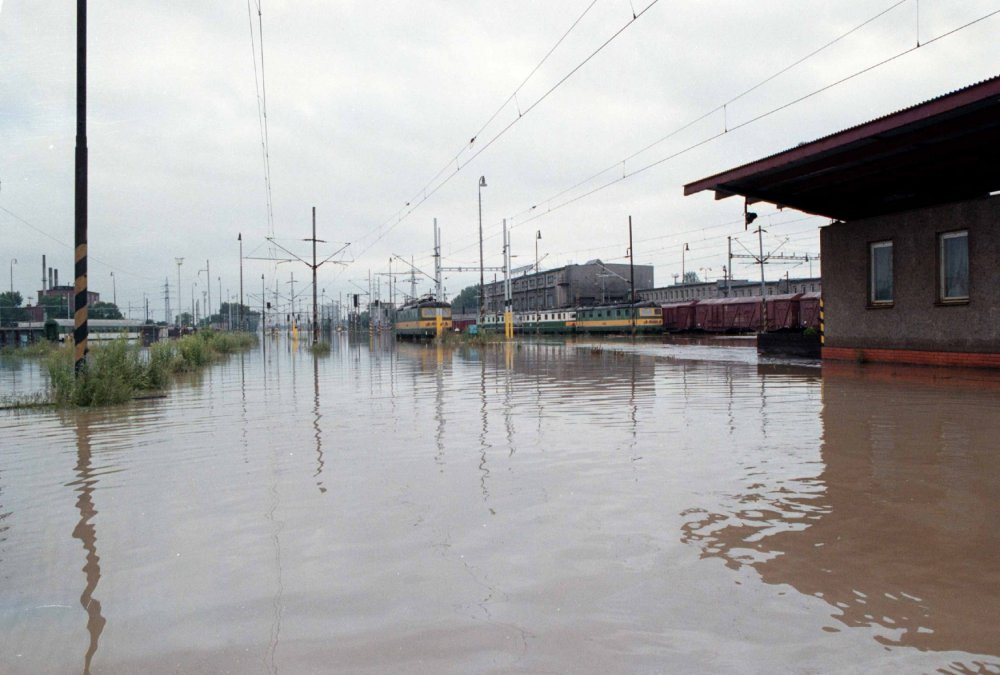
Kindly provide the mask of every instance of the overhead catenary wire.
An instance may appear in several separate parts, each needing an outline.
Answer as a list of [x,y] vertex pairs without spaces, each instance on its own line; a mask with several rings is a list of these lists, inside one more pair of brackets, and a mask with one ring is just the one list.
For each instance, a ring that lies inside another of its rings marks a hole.
[[[5,207],[0,206],[0,210],[30,229],[54,242],[70,251],[74,250],[73,246],[38,227],[21,216]],[[115,272],[121,273],[134,278],[148,281],[159,282],[160,278],[147,276],[113,265],[91,255],[88,255],[89,261],[99,264]]]
[[[257,25],[259,41],[255,41],[254,30],[253,13],[250,0],[247,1],[252,60],[255,82],[255,94],[258,116],[264,174],[266,214],[266,229],[268,237],[274,237],[273,196],[270,163],[269,132],[267,110],[266,79],[264,60],[264,47],[262,13],[262,8],[260,0],[255,0],[258,21]],[[260,64],[259,75],[257,66],[258,56],[257,42],[259,42],[259,56]]]
[[[884,63],[875,65],[752,119],[732,127],[728,127],[728,119],[723,126],[723,130],[631,172],[626,171],[627,163],[658,145],[717,113],[725,110],[728,106],[805,62],[897,8],[911,0],[898,0],[896,3],[868,18],[789,64],[699,116],[579,182],[509,217],[510,228],[514,229],[585,198],[670,160],[674,159],[739,129],[855,77]],[[543,210],[538,210],[538,204],[549,203],[589,183],[619,166],[623,167],[621,175],[572,198]],[[494,232],[487,238],[494,238],[499,224],[494,224],[489,229]],[[957,29],[967,27],[987,17],[982,17]]]
[[[729,106],[765,85],[814,57],[910,0],[899,0],[898,2],[876,14],[770,75],[743,91],[654,141],[579,182],[544,200],[536,203],[549,202],[598,178],[602,175],[621,166],[623,167],[623,178],[625,173],[624,166],[631,160],[721,111],[725,112]],[[537,208],[532,206],[510,217],[514,220]],[[723,134],[728,130],[728,120],[725,121]]]
[[[358,253],[358,258],[370,249],[445,185],[456,175],[505,134],[610,44],[654,6],[660,0],[652,0],[645,8],[636,14],[627,22],[526,108],[516,117],[483,144],[479,145],[474,153],[466,159],[464,164],[459,164],[429,191],[427,188],[432,184],[433,180],[412,198],[391,217],[357,239],[362,240],[370,234],[384,229],[374,240]],[[449,168],[457,161],[453,157],[445,167]],[[443,169],[435,175],[439,178],[447,169]]]
[[[519,221],[513,216],[511,229],[547,215],[554,211],[599,192],[611,186],[624,181],[689,152],[710,142],[778,113],[826,91],[883,66],[926,46],[957,33],[995,15],[1000,14],[1000,10],[996,10],[917,45],[907,48],[891,56],[797,98],[762,113],[738,124],[711,135],[666,156],[646,164],[631,172],[625,172],[620,176],[583,193]],[[609,171],[605,169],[577,185],[582,185]],[[522,214],[536,209],[536,205],[521,212]],[[626,160],[622,160],[615,163],[612,168],[621,164]],[[566,194],[571,188],[559,194]],[[711,112],[716,112],[721,108],[716,108]],[[704,119],[710,113],[698,119]]]
[[[536,219],[642,173],[704,145],[729,133],[741,129],[881,67],[917,50],[956,34],[998,14],[1000,10],[995,10],[958,26],[922,43],[918,46],[913,46],[785,103],[770,109],[723,131],[713,134],[690,145],[646,164],[631,172],[623,171],[621,176],[532,215],[528,219],[520,220],[515,216],[509,224],[512,229]],[[763,81],[729,100],[735,100],[814,55],[823,49],[817,49]],[[827,44],[825,48],[902,4],[907,0],[902,0],[850,30],[845,34]],[[573,187],[578,187],[607,172],[606,169]],[[574,189],[570,188],[540,203],[549,201]],[[698,119],[702,119],[719,110],[719,106]],[[537,211],[537,204],[522,212]],[[627,159],[614,163],[613,169],[624,163]],[[418,205],[409,205],[411,213]],[[494,238],[499,235],[494,233],[485,238]],[[644,151],[630,154],[630,158]],[[499,228],[498,222],[491,229]],[[427,195],[422,202],[431,196]],[[460,253],[461,249],[452,253]]]

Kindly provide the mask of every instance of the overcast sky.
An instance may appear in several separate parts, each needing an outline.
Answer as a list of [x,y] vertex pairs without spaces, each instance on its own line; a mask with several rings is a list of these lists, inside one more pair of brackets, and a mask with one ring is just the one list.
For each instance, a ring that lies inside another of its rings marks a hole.
[[[1000,14],[940,39],[935,38],[1000,8],[996,0],[776,0],[772,1],[528,0],[443,2],[261,1],[264,67],[256,2],[132,1],[89,5],[88,99],[90,288],[110,301],[114,271],[119,306],[139,308],[144,292],[161,320],[166,280],[177,312],[177,257],[182,257],[181,294],[185,310],[206,285],[205,262],[210,262],[213,298],[239,292],[239,232],[246,256],[268,257],[270,227],[258,101],[262,72],[265,85],[274,236],[280,245],[308,258],[312,207],[316,206],[320,256],[351,246],[319,270],[319,286],[329,300],[367,286],[368,273],[386,273],[394,253],[431,275],[434,217],[442,232],[445,266],[478,265],[478,179],[486,176],[482,197],[486,266],[501,265],[501,221],[511,225],[514,267],[534,262],[536,237],[543,268],[596,258],[624,263],[631,214],[636,263],[655,265],[656,285],[668,285],[681,270],[683,245],[689,243],[685,269],[715,279],[726,263],[726,236],[740,237],[735,252],[757,244],[743,229],[741,201],[681,195],[684,184],[998,74],[1000,59]],[[60,283],[72,283],[75,116],[75,4],[66,0],[0,0],[0,288],[7,288],[12,257],[14,287],[33,301],[41,282],[41,255],[60,271]],[[822,219],[758,204],[767,249],[816,254]],[[244,275],[248,304],[258,304],[261,281],[287,295],[294,272],[296,293],[308,290],[306,265],[247,260]],[[916,46],[925,46],[750,124],[744,123]],[[732,99],[894,5],[889,12],[743,97]],[[478,273],[446,273],[448,297],[478,280]],[[769,265],[768,276],[808,276],[809,265]],[[735,260],[736,278],[755,278],[758,270]],[[526,83],[522,82],[579,18],[579,22]],[[683,127],[729,101],[733,102],[688,128]],[[430,280],[420,276],[417,291],[429,291]],[[515,90],[518,94],[483,128]]]

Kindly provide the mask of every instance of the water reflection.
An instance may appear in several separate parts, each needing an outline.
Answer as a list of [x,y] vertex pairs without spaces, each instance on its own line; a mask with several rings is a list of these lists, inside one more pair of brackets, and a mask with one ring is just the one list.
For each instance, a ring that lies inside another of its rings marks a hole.
[[316,471],[314,475],[317,487],[321,493],[326,493],[326,488],[321,477],[323,471],[324,463],[322,444],[322,433],[320,429],[319,423],[322,416],[320,412],[319,357],[315,355],[313,359],[314,391],[313,420],[313,424],[316,448]]
[[98,648],[100,638],[107,622],[102,613],[101,603],[94,595],[101,578],[100,558],[97,552],[97,537],[95,525],[91,522],[98,512],[94,503],[93,496],[98,480],[93,476],[92,465],[90,414],[82,413],[75,417],[77,461],[75,469],[77,479],[66,485],[79,494],[76,503],[80,518],[73,531],[72,537],[80,540],[86,552],[86,563],[82,569],[85,575],[86,583],[84,590],[80,597],[80,604],[88,615],[87,628],[89,636],[89,643],[84,659],[84,674],[90,674],[92,660]]
[[[998,606],[997,485],[998,388],[832,375],[721,358],[719,349],[699,344],[687,359],[676,344],[663,359],[656,343],[543,340],[477,348],[395,343],[363,335],[361,341],[337,342],[324,358],[274,342],[177,385],[166,399],[95,414],[10,413],[0,419],[0,512],[17,514],[0,518],[0,652],[3,672],[73,672],[85,653],[93,671],[267,672],[725,672],[934,671],[954,661],[974,670],[978,653],[997,653],[989,608]],[[77,600],[89,611],[87,633],[78,609]],[[8,654],[25,656],[9,668]]]
[[[486,364],[485,360],[480,359],[480,402],[481,432],[479,436],[480,455],[479,470],[481,472],[480,483],[484,503],[488,503],[489,494],[487,486],[487,479],[489,475],[489,470],[486,465],[487,461],[487,452],[492,446],[487,441],[489,434],[489,425],[488,402],[486,386]],[[496,515],[491,507],[490,512]]]
[[726,510],[697,508],[685,512],[684,540],[701,546],[704,557],[720,557],[731,567],[752,566],[767,584],[785,584],[828,602],[841,626],[875,628],[880,643],[929,650],[991,654],[997,652],[996,610],[1000,605],[1000,500],[1000,460],[995,441],[1000,435],[1000,387],[956,383],[944,390],[933,374],[883,377],[879,371],[827,372],[822,384],[822,462],[816,473],[776,480],[774,474],[748,471],[744,490],[729,497]]

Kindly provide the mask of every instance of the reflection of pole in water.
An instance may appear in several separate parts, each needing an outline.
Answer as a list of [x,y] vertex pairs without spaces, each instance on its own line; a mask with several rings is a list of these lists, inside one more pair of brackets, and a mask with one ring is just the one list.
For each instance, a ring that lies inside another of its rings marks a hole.
[[512,402],[513,378],[513,354],[512,343],[508,341],[504,344],[506,360],[505,381],[504,401],[503,405],[506,437],[509,453],[509,457],[512,457],[516,450],[514,445],[513,406]]
[[484,501],[487,501],[489,495],[486,482],[489,472],[486,466],[486,452],[489,446],[487,443],[488,427],[488,418],[485,379],[486,375],[485,353],[481,352],[480,360],[481,368],[481,408],[482,430],[480,435],[481,457],[479,468],[482,474],[480,480]]
[[442,348],[440,344],[436,347],[437,354],[435,378],[436,387],[435,400],[435,410],[434,417],[436,424],[436,430],[435,437],[437,452],[435,459],[436,463],[441,467],[440,471],[443,473],[444,469],[443,465],[444,447],[443,438],[445,421],[443,411],[443,369]]
[[276,577],[276,587],[274,597],[272,601],[273,616],[266,659],[264,663],[270,673],[278,673],[275,662],[276,650],[280,635],[281,621],[283,613],[283,585],[280,538],[280,534],[283,528],[283,523],[275,519],[275,514],[280,503],[280,498],[278,490],[278,468],[277,458],[272,454],[272,471],[274,478],[271,488],[272,503],[265,517],[271,522],[273,529],[272,539],[274,544],[274,554]]
[[83,569],[86,579],[86,586],[80,598],[81,605],[88,614],[87,627],[90,639],[84,662],[84,674],[90,673],[92,659],[97,650],[100,637],[107,621],[101,613],[101,604],[93,595],[100,580],[101,572],[96,547],[96,527],[89,521],[98,514],[93,501],[93,493],[97,480],[92,478],[91,463],[90,435],[86,414],[77,417],[76,434],[78,461],[75,470],[78,479],[66,485],[75,488],[79,495],[75,504],[81,516],[71,536],[81,541],[86,552],[86,562]]
[[249,446],[248,439],[247,407],[245,373],[245,356],[241,351],[240,356],[241,388],[241,432],[244,460],[245,465],[249,463],[248,456],[248,450]]
[[320,477],[323,471],[324,463],[322,448],[322,437],[319,422],[322,416],[320,412],[320,404],[319,375],[318,369],[319,357],[314,355],[314,419],[313,424],[315,433],[317,462],[317,470],[313,477],[317,478],[316,484],[320,492],[324,493],[327,491]]
[[636,362],[639,357],[632,353],[630,361],[631,365],[630,380],[630,392],[629,401],[631,428],[630,457],[633,473],[634,481],[638,483],[638,475],[635,464],[640,458],[636,456],[636,449],[638,441],[638,437],[637,430],[638,426],[637,419],[637,412],[638,408],[636,400]]

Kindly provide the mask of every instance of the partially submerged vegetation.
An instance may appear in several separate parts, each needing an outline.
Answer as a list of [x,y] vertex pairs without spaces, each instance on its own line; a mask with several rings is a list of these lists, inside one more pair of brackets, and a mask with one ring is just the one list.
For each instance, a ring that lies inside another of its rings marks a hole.
[[485,331],[474,334],[463,332],[446,331],[434,339],[446,345],[480,345],[501,343],[508,340],[503,333],[496,331]]
[[310,347],[310,350],[314,355],[319,356],[325,356],[330,354],[331,350],[331,346],[329,342],[321,341],[313,343]]
[[47,356],[58,349],[58,344],[45,340],[41,340],[22,347],[17,347],[7,346],[0,349],[0,357],[16,359],[23,358],[37,358]]
[[207,330],[173,341],[156,342],[146,350],[121,338],[92,348],[86,369],[77,377],[74,370],[72,345],[63,347],[46,357],[45,364],[50,377],[49,398],[52,404],[66,406],[97,406],[123,403],[142,393],[163,389],[174,374],[196,371],[208,365],[222,356],[252,347],[256,342],[255,335],[244,333],[223,333]]

